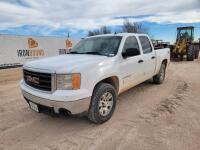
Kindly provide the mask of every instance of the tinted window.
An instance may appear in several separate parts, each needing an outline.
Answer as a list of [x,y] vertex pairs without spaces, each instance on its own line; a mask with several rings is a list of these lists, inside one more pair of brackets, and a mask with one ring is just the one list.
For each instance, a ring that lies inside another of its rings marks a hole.
[[140,36],[142,37],[139,37],[142,47],[143,51],[144,54],[151,53],[152,52],[152,48],[150,42],[148,38],[144,36]]
[[125,42],[123,49],[124,52],[125,50],[130,48],[134,48],[139,50],[139,46],[136,38],[132,36],[130,37],[128,37]]

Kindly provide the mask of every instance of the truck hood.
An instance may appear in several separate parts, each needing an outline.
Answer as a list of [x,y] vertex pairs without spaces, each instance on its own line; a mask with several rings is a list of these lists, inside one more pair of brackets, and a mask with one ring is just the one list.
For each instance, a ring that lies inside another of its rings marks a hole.
[[24,65],[24,68],[29,68],[43,70],[47,70],[56,73],[71,73],[79,71],[81,71],[81,69],[89,68],[97,65],[102,62],[103,62],[109,58],[106,56],[93,55],[79,54],[68,54],[66,55],[57,56],[53,57],[45,58],[28,62]]

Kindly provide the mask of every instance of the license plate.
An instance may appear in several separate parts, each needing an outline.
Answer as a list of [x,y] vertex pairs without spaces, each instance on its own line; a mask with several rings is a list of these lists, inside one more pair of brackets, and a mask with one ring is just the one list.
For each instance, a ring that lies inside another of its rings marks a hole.
[[38,105],[32,102],[29,102],[30,106],[31,109],[37,112],[39,112]]

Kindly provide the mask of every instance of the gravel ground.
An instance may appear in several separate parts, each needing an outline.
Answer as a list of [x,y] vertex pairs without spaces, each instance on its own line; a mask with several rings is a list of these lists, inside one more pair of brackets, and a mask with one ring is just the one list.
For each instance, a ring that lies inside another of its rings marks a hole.
[[20,93],[19,83],[21,76],[21,69],[15,69],[0,70],[0,150],[34,150],[38,149],[45,150],[72,150],[81,149],[85,150],[92,149],[103,150],[101,149],[146,150],[200,150],[200,63],[200,59],[193,62],[172,62],[168,68],[166,80],[162,85],[155,85],[148,81],[135,87],[120,95],[117,107],[111,120],[101,125],[94,125],[85,118],[69,117],[53,117],[43,114],[36,113],[29,109],[27,104]]

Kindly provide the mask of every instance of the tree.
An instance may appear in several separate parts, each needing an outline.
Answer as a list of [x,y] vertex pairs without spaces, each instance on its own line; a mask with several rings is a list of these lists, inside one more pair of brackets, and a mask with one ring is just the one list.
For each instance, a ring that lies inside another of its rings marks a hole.
[[111,32],[110,28],[109,30],[107,26],[102,26],[100,29],[100,33],[103,34],[110,34]]
[[94,31],[89,30],[88,32],[88,36],[91,36],[103,34],[107,34],[111,33],[111,30],[109,29],[107,28],[109,27],[103,26],[101,27],[99,28],[101,29],[92,30]]
[[147,34],[148,33],[148,29],[143,27],[142,23],[134,22],[136,23],[132,22],[128,21],[130,20],[125,20],[123,24],[122,32],[123,30],[123,32],[132,33],[146,33]]
[[100,34],[100,30],[92,30],[94,31],[89,30],[88,32],[88,36],[100,35],[98,34]]

